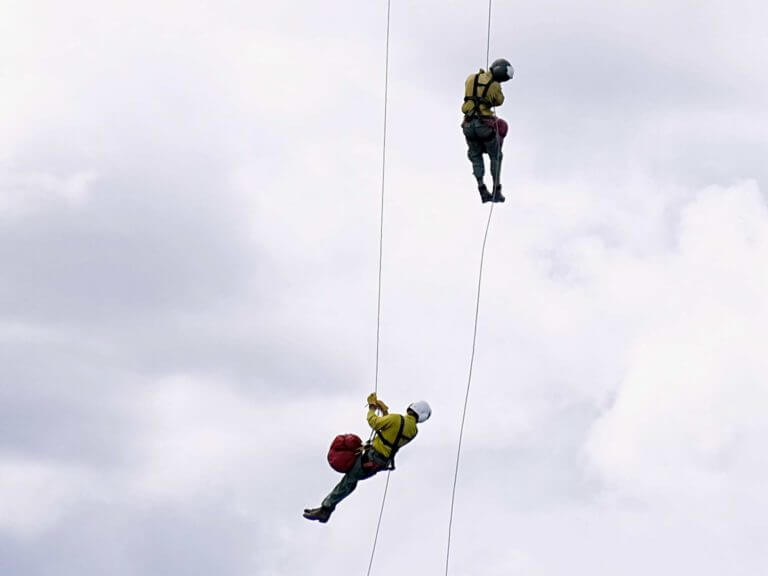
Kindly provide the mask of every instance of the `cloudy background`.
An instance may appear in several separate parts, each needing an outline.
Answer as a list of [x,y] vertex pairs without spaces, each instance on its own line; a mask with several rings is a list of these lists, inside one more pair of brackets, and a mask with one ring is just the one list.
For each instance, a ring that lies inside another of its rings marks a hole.
[[[325,464],[326,447],[335,433],[365,433],[363,398],[373,387],[386,2],[86,1],[0,0],[0,573],[11,575],[320,575],[365,573],[385,478],[364,482],[325,527],[300,518],[302,508],[317,504],[338,478]],[[451,573],[492,575],[760,575],[768,562],[768,422],[768,191],[768,35],[761,1],[495,1],[490,57],[507,56],[517,69],[500,114],[510,122],[503,177],[508,201],[494,212],[487,251],[476,363],[455,515]],[[395,408],[425,397],[435,412],[393,475],[373,573],[443,574],[452,471],[471,344],[477,266],[487,211],[479,202],[458,125],[464,77],[485,63],[486,4],[479,1],[393,1],[380,393]]]

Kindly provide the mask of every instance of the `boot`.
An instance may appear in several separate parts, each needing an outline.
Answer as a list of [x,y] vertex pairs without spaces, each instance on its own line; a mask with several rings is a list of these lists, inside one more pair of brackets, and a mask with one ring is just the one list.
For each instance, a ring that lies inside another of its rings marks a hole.
[[313,509],[304,509],[303,517],[309,520],[316,520],[322,523],[326,523],[330,517],[333,510],[329,508],[321,506],[321,507]]
[[494,190],[492,198],[493,203],[494,202],[505,202],[505,198],[501,192],[501,188],[502,188],[500,184],[496,184],[495,186],[494,184]]
[[486,203],[492,199],[492,196],[484,183],[480,183],[482,184],[479,184],[478,188],[481,198],[482,203]]

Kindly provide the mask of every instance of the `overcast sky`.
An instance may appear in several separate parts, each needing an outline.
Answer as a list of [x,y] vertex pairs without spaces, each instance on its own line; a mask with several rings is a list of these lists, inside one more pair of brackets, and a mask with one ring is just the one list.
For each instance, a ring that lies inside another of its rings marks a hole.
[[[339,478],[324,461],[329,442],[338,433],[366,434],[364,400],[374,383],[386,1],[94,1],[0,0],[0,573],[15,576],[151,575],[286,576],[361,574],[366,570],[385,478],[364,481],[325,526],[305,521],[300,511],[319,502]],[[762,1],[496,0],[492,17],[491,58],[508,57],[517,71],[498,113],[509,122],[502,179],[508,202],[495,208],[486,258],[475,367],[454,521],[451,574],[554,576],[622,575],[758,576],[768,564],[768,352],[768,37]],[[477,269],[488,206],[480,204],[459,125],[464,78],[485,64],[487,4],[478,0],[392,0],[382,311],[380,395],[395,410],[426,398],[435,411],[393,472],[373,573],[443,574],[452,475],[471,346]]]

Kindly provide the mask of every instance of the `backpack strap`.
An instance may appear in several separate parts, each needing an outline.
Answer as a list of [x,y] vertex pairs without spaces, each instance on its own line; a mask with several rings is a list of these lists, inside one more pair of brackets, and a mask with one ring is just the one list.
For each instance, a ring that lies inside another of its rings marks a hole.
[[495,81],[496,80],[491,79],[488,83],[484,85],[483,94],[482,92],[481,100],[489,105],[489,107],[493,105],[487,97],[488,92],[491,86]]
[[395,469],[394,459],[396,454],[400,448],[410,442],[416,435],[409,437],[404,434],[405,417],[399,414],[400,422],[397,434],[394,442],[388,441],[379,430],[376,430],[376,434],[382,442],[385,445],[390,448],[390,454],[387,465],[387,469],[391,470]]
[[[474,78],[472,92],[472,96],[464,96],[464,102],[471,101],[474,103],[473,109],[465,116],[470,117],[477,115],[480,115],[480,105],[482,104],[486,105],[490,110],[493,106],[487,95],[491,86],[495,81],[492,76],[490,81],[486,84],[480,84],[479,81],[480,73],[474,75]],[[477,89],[482,86],[482,92],[479,96]]]

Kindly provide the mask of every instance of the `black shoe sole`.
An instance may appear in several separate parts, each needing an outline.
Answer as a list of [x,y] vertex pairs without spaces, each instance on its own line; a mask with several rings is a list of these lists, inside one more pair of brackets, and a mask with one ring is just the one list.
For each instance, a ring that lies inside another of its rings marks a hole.
[[306,519],[312,521],[317,521],[321,523],[326,523],[329,519],[330,516],[326,517],[319,517],[312,515],[311,514],[309,509],[305,509],[303,516]]

